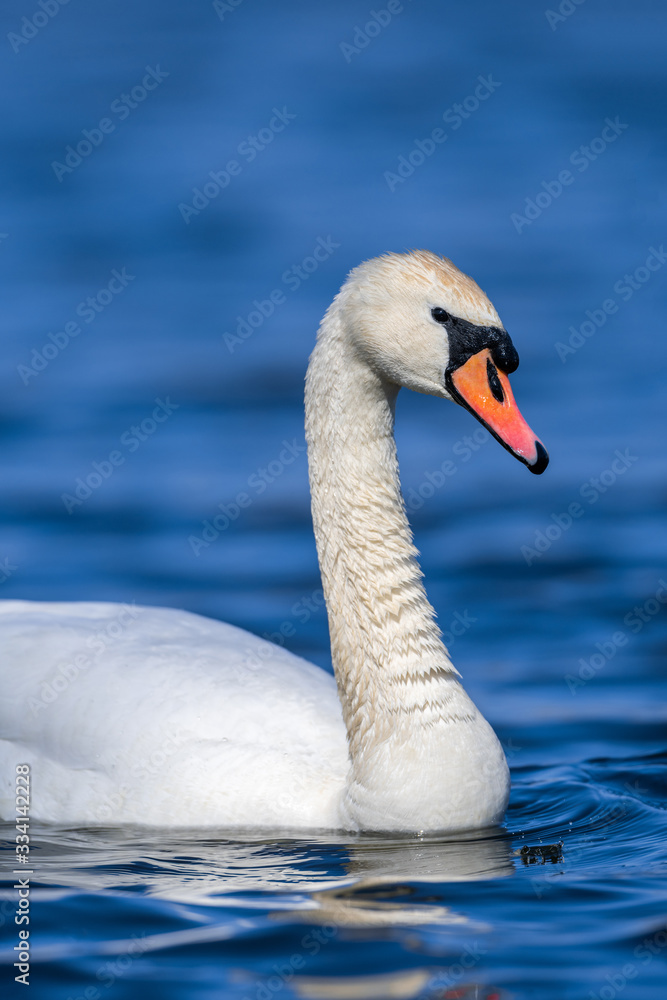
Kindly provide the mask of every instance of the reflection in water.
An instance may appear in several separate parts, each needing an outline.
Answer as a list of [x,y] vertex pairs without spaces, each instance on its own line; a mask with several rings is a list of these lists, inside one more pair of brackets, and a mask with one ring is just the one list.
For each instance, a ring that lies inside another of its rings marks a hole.
[[349,859],[345,867],[349,875],[383,880],[436,881],[469,881],[508,876],[513,870],[509,840],[499,830],[475,831],[458,838],[361,839],[348,845]]
[[[412,900],[413,889],[404,883],[435,883],[469,881],[505,877],[514,871],[509,840],[489,831],[469,834],[470,839],[379,839],[362,838],[345,846],[349,856],[343,865],[348,879],[342,884],[310,893],[310,907],[279,916],[344,926],[379,926],[397,924],[445,924],[468,923],[468,919],[442,906],[434,906],[431,902],[420,904]],[[397,895],[404,898],[398,903]]]
[[[232,840],[202,840],[196,831],[173,831],[69,830],[46,827],[33,831],[34,880],[33,901],[45,905],[63,896],[105,892],[106,906],[122,905],[130,889],[144,896],[150,914],[153,900],[169,905],[172,923],[140,938],[142,956],[188,946],[221,946],[270,926],[293,935],[296,925],[310,925],[296,934],[301,956],[317,954],[356,928],[358,933],[383,928],[396,932],[416,926],[482,932],[488,927],[447,906],[447,883],[507,877],[515,870],[509,839],[499,829],[469,835],[469,839],[408,838],[360,836],[332,841],[329,835],[300,841],[284,837],[267,840],[249,832]],[[317,985],[295,985],[296,992],[327,996],[417,996],[433,977],[427,969],[390,977],[393,985],[367,977],[341,980],[339,995],[324,979]],[[129,937],[100,940],[87,936],[80,940],[36,942],[34,962],[49,962],[55,959],[130,954],[135,944]],[[238,975],[257,984],[263,980],[235,964]],[[10,963],[13,954],[3,949],[0,961]],[[435,886],[426,893],[420,885]]]
[[[281,911],[274,914],[276,919],[314,923],[337,927],[375,927],[396,925],[453,924],[469,924],[468,918],[451,911],[448,907],[435,905],[431,902],[424,904],[412,901],[413,890],[409,887],[383,880],[368,879],[340,889],[330,889],[312,893],[309,906],[298,909]],[[399,903],[397,898],[404,897]]]
[[294,980],[293,986],[298,996],[316,1000],[384,1000],[392,997],[398,1000],[411,1000],[415,998],[439,1000],[502,1000],[506,995],[494,987],[473,983],[448,988],[442,984],[442,977],[424,969],[414,969],[409,971],[367,976],[327,977],[299,977]]
[[407,971],[370,976],[322,977],[299,977],[294,980],[294,987],[297,995],[315,1000],[379,1000],[386,998],[397,998],[407,1000],[423,993],[432,976],[427,969],[415,969]]
[[[369,837],[332,841],[329,836],[296,841],[285,836],[269,840],[249,831],[232,840],[204,840],[194,831],[179,832],[176,839],[173,831],[60,830],[43,828],[37,852],[41,885],[64,885],[89,891],[142,888],[147,895],[184,903],[213,906],[223,904],[229,894],[269,892],[283,918],[301,914],[303,918],[318,923],[363,924],[407,922],[451,922],[458,919],[445,908],[411,904],[407,885],[405,903],[396,901],[396,883],[471,881],[507,877],[515,868],[508,838],[498,830],[471,833],[464,839]],[[261,903],[240,895],[234,901],[236,906],[255,907]],[[391,884],[391,893],[381,891]]]

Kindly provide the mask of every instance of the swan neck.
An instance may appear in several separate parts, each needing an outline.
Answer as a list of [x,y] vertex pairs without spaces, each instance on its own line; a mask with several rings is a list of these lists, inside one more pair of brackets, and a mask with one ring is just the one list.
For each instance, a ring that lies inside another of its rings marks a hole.
[[306,381],[306,431],[314,528],[329,620],[332,655],[352,755],[401,723],[423,726],[446,714],[456,673],[450,661],[425,592],[401,493],[393,428],[397,386],[384,380],[356,350],[352,333],[347,327],[341,294],[325,316],[311,360]]

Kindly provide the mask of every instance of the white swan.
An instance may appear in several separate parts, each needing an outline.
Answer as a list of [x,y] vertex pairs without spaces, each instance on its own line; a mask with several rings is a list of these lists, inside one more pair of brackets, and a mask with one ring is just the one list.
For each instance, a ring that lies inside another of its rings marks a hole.
[[373,259],[353,270],[323,319],[306,379],[306,421],[314,527],[328,612],[336,682],[322,670],[238,628],[182,611],[98,603],[1,602],[0,620],[4,681],[1,727],[2,816],[14,817],[15,766],[27,762],[31,766],[32,818],[71,824],[137,823],[188,826],[460,831],[492,825],[502,819],[509,795],[508,769],[499,741],[464,690],[442,642],[424,588],[401,496],[393,431],[394,405],[400,386],[462,403],[533,472],[544,471],[548,456],[518,412],[506,377],[519,360],[493,306],[475,283],[444,258],[422,251]]

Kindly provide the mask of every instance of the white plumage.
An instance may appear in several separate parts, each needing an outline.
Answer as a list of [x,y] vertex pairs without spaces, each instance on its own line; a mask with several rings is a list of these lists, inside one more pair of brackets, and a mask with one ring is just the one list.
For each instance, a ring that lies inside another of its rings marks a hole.
[[3,698],[1,758],[3,779],[2,814],[14,816],[14,767],[19,762],[31,763],[32,817],[62,823],[104,824],[127,823],[226,826],[283,825],[299,827],[336,827],[336,808],[348,762],[345,734],[334,679],[322,670],[276,646],[228,624],[177,610],[101,603],[44,603],[10,601],[0,602],[0,630],[4,662],[19,665]]
[[99,603],[0,602],[0,640],[4,693],[0,718],[1,815],[14,816],[14,770],[17,763],[31,764],[32,818],[74,824],[142,823],[177,826],[464,831],[501,821],[510,791],[507,765],[495,734],[466,694],[442,642],[423,585],[401,495],[393,433],[394,402],[400,385],[452,399],[443,381],[450,354],[448,336],[430,315],[435,305],[472,324],[501,326],[485,294],[446,259],[419,252],[378,258],[353,271],[323,320],[307,377],[306,418],[314,525],[329,620],[336,682],[322,670],[242,630],[183,611]]

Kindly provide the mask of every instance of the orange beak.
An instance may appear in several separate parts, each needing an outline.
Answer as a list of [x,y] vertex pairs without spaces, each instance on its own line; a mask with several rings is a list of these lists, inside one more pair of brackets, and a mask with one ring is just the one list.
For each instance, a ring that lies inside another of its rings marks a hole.
[[531,472],[539,475],[546,469],[549,459],[545,448],[526,423],[515,402],[507,375],[494,365],[490,349],[486,348],[471,356],[461,367],[447,373],[448,388],[455,401],[469,409],[503,446],[528,467]]

